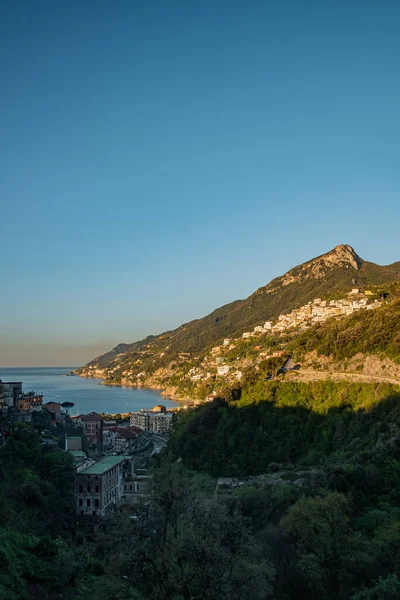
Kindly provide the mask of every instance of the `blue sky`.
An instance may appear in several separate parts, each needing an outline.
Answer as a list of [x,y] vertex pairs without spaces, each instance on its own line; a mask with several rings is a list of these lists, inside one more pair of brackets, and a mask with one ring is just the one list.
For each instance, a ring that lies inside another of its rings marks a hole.
[[393,1],[312,2],[160,1],[4,1],[0,3],[0,67],[2,87],[0,98],[1,175],[0,180],[1,230],[0,365],[80,364],[121,341],[129,342],[201,316],[229,301],[246,296],[286,270],[341,243],[350,243],[363,258],[385,265],[400,259],[399,231],[400,47],[400,4]]

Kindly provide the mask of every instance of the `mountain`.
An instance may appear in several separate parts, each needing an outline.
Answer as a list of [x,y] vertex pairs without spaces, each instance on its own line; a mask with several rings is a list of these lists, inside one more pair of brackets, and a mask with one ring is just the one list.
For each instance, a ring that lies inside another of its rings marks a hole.
[[120,344],[109,352],[95,359],[77,371],[81,375],[105,376],[108,381],[118,383],[125,376],[136,378],[143,372],[146,377],[160,368],[166,368],[175,360],[185,354],[187,358],[203,353],[227,337],[240,336],[243,332],[263,323],[268,320],[276,320],[280,314],[287,313],[308,303],[317,297],[324,297],[342,292],[347,292],[354,287],[376,286],[400,279],[400,261],[385,267],[366,261],[359,257],[350,245],[339,245],[329,252],[295,267],[256,291],[245,300],[238,300],[217,309],[205,317],[182,325],[176,329],[157,336],[151,336],[131,344]]

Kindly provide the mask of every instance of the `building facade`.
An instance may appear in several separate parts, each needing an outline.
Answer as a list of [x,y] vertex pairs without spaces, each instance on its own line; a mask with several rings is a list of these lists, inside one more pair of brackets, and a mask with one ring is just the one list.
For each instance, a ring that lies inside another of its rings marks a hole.
[[18,407],[18,401],[22,393],[22,382],[1,382],[2,394],[3,401],[4,407],[8,407],[13,406]]
[[108,456],[76,474],[76,508],[77,514],[81,516],[88,515],[93,515],[104,516],[111,509],[121,503],[122,496],[124,489],[124,479],[128,477],[132,477],[133,471],[132,458],[121,456]]
[[37,410],[41,410],[42,408],[43,394],[37,394],[33,392],[21,394],[18,400],[18,409],[22,411]]
[[130,422],[131,426],[135,426],[145,431],[149,431],[155,433],[167,433],[171,426],[173,414],[174,413],[165,411],[161,412],[146,411],[143,409],[139,412],[135,412],[131,413]]
[[98,445],[102,445],[103,429],[103,421],[101,415],[95,412],[92,412],[86,415],[79,415],[79,421],[83,428],[84,433],[90,443],[93,443]]

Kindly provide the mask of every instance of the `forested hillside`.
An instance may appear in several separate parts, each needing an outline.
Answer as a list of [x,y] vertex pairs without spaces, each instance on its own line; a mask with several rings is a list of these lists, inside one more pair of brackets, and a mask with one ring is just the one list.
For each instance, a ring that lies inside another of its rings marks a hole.
[[262,540],[265,554],[276,569],[274,593],[277,600],[302,599],[394,600],[400,596],[400,484],[400,387],[381,384],[352,384],[347,382],[277,383],[258,380],[245,386],[240,399],[219,399],[178,417],[169,446],[170,459],[179,459],[188,467],[218,476],[236,477],[238,481],[221,480],[220,490],[239,506],[257,538]]
[[104,370],[103,376],[114,383],[120,382],[124,370],[132,371],[133,382],[138,373],[144,370],[149,373],[166,366],[183,352],[192,355],[201,353],[230,336],[240,336],[242,332],[266,321],[275,319],[282,313],[286,313],[311,301],[315,298],[335,293],[349,291],[352,286],[380,285],[400,278],[400,262],[387,266],[381,266],[362,260],[350,246],[340,245],[331,251],[292,269],[259,289],[245,300],[238,300],[217,309],[205,317],[185,324],[174,330],[130,344],[121,344],[106,354],[96,358],[77,372],[94,375],[95,370]]

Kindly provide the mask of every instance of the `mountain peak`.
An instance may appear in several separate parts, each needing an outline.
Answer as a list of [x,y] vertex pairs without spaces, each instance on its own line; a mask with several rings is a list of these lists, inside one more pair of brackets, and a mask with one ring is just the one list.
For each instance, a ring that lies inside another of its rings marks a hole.
[[346,244],[338,245],[332,250],[326,254],[319,258],[322,258],[330,256],[335,257],[338,262],[338,266],[343,266],[343,263],[347,263],[357,270],[361,267],[362,260],[351,246]]
[[268,293],[276,292],[279,287],[306,280],[307,279],[322,279],[331,271],[342,268],[358,270],[362,267],[362,260],[350,245],[340,244],[328,252],[293,268],[282,276],[275,279],[264,288],[260,288],[259,292],[264,291]]

